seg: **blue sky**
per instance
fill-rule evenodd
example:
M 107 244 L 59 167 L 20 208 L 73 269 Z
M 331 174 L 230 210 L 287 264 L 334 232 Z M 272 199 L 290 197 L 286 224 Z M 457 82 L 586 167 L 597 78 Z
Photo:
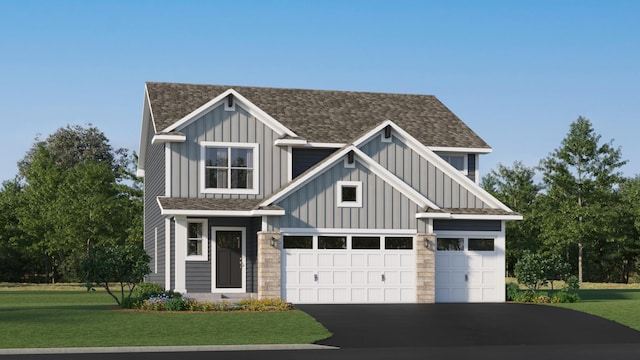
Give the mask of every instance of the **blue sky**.
M 532 167 L 559 146 L 571 123 L 581 115 L 590 119 L 604 142 L 612 140 L 629 162 L 622 170 L 625 176 L 640 175 L 640 1 L 402 1 L 268 1 L 53 1 L 1 0 L 0 5 L 0 120 L 5 134 L 0 142 L 0 180 L 12 179 L 17 173 L 17 164 L 40 133 L 43 138 L 68 124 L 93 124 L 105 133 L 114 147 L 138 149 L 144 82 L 153 81 L 428 94 L 436 96 L 493 147 L 493 153 L 480 158 L 484 174 L 500 163 L 510 165 L 517 159 Z

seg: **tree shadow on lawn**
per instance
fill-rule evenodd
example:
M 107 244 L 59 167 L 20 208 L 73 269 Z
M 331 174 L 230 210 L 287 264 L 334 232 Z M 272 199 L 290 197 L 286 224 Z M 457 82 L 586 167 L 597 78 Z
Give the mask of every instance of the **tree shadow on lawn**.
M 578 292 L 580 296 L 582 301 L 591 301 L 595 302 L 599 301 L 622 300 L 636 300 L 640 301 L 640 289 L 583 289 Z

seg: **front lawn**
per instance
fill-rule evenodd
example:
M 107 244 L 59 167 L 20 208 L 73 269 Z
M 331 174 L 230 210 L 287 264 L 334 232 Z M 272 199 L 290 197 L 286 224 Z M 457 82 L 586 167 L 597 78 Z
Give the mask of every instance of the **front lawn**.
M 586 289 L 582 289 L 578 291 L 582 301 L 575 303 L 552 304 L 552 305 L 584 312 L 605 318 L 619 323 L 640 331 L 640 289 L 629 288 L 625 289 L 592 288 Z
M 263 344 L 307 344 L 326 338 L 331 335 L 323 326 L 301 311 L 259 313 L 239 312 L 229 313 L 153 312 L 128 311 L 117 308 L 114 301 L 103 291 L 88 292 L 78 289 L 50 290 L 0 289 L 0 348 L 85 347 L 200 345 Z

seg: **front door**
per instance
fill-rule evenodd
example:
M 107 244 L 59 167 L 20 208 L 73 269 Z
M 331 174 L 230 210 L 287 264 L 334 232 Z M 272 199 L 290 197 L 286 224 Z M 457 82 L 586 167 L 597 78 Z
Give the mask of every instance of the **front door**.
M 238 289 L 242 288 L 242 271 L 244 266 L 243 261 L 243 232 L 238 230 L 220 230 L 215 231 L 216 253 L 216 288 L 221 289 L 221 288 Z

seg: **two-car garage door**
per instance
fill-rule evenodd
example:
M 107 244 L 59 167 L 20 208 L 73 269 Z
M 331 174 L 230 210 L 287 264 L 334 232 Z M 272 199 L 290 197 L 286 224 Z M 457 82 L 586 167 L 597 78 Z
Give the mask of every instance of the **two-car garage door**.
M 372 235 L 360 236 L 343 235 L 335 236 L 290 236 L 284 235 L 283 240 L 282 265 L 283 269 L 283 298 L 294 303 L 392 303 L 415 302 L 416 296 L 415 287 L 415 258 L 412 236 L 377 236 Z

